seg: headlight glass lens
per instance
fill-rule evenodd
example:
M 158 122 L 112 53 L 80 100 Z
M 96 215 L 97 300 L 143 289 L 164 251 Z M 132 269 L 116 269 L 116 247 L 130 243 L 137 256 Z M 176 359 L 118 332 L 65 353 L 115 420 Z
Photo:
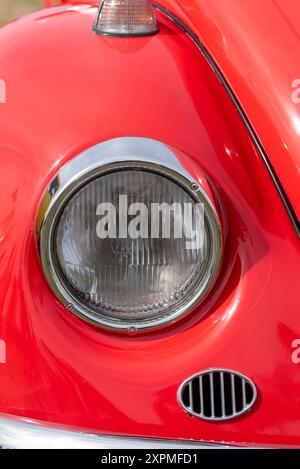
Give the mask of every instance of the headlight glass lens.
M 127 169 L 103 174 L 89 182 L 73 195 L 66 204 L 60 214 L 54 233 L 53 244 L 57 268 L 62 282 L 83 309 L 91 313 L 96 321 L 122 329 L 133 326 L 138 329 L 140 323 L 144 328 L 147 323 L 155 324 L 155 320 L 167 322 L 190 305 L 195 297 L 201 295 L 210 274 L 213 242 L 213 234 L 205 212 L 202 212 L 192 193 L 167 176 L 154 172 L 138 169 Z

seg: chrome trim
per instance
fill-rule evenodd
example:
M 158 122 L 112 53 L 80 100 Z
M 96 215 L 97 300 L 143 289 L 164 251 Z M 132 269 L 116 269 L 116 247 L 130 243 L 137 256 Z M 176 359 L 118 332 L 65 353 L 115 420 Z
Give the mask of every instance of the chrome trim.
M 234 92 L 217 64 L 206 48 L 195 33 L 181 20 L 173 13 L 156 2 L 153 2 L 153 6 L 163 13 L 186 33 L 196 45 L 213 70 L 224 87 L 232 102 L 240 116 L 249 133 L 254 144 L 263 161 L 280 197 L 298 237 L 300 240 L 300 222 L 298 217 L 272 164 L 258 136 L 244 110 L 240 104 Z
M 33 420 L 5 415 L 0 415 L 0 448 L 5 449 L 104 449 L 170 449 L 224 449 L 230 447 L 223 444 L 177 440 L 150 439 L 144 438 L 112 436 L 94 434 L 54 425 Z
M 228 421 L 243 415 L 251 410 L 257 399 L 257 388 L 251 379 L 239 372 L 223 368 L 210 368 L 194 374 L 185 380 L 178 388 L 177 397 L 178 402 L 187 414 L 191 415 L 205 421 L 213 422 Z M 203 395 L 203 377 L 204 375 L 208 376 L 210 383 L 210 393 L 212 416 L 210 417 L 203 414 L 203 404 L 204 400 Z M 220 400 L 222 412 L 222 416 L 216 416 L 215 413 L 213 396 L 214 390 L 213 385 L 213 373 L 219 373 L 220 377 Z M 195 378 L 199 378 L 200 413 L 193 411 L 191 404 L 191 395 L 192 383 Z M 224 385 L 224 373 L 228 373 L 230 375 L 232 414 L 226 414 L 225 409 L 225 405 L 226 399 Z M 234 381 L 234 375 L 241 379 L 242 386 L 243 410 L 239 411 L 236 411 L 236 407 Z M 246 404 L 245 386 L 247 382 L 250 386 L 253 394 L 251 402 Z M 185 403 L 184 404 L 182 395 L 187 385 L 188 386 L 190 398 L 190 403 L 188 407 Z
M 122 137 L 103 142 L 85 151 L 74 158 L 63 167 L 49 185 L 42 199 L 38 213 L 36 226 L 38 239 L 39 251 L 44 273 L 53 292 L 68 310 L 85 320 L 94 324 L 111 330 L 127 332 L 133 329 L 137 332 L 144 331 L 165 326 L 188 314 L 204 297 L 212 287 L 219 271 L 222 255 L 222 233 L 217 213 L 211 201 L 200 185 L 182 165 L 176 155 L 169 147 L 158 141 L 144 138 Z M 55 258 L 52 247 L 55 227 L 66 203 L 78 190 L 94 178 L 109 172 L 130 168 L 147 170 L 158 173 L 171 179 L 185 189 L 195 201 L 204 204 L 207 223 L 210 231 L 212 242 L 210 262 L 207 269 L 206 274 L 195 288 L 195 294 L 188 303 L 176 309 L 170 314 L 165 313 L 162 317 L 150 320 L 127 323 L 101 316 L 90 310 L 75 297 L 64 282 L 55 263 Z

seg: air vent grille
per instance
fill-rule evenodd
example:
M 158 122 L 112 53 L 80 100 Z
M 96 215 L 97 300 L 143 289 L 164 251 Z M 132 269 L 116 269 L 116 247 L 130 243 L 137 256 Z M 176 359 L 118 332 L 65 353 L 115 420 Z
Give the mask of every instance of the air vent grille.
M 228 420 L 237 417 L 250 410 L 255 402 L 257 394 L 255 385 L 250 379 L 237 372 L 223 369 L 212 369 L 198 373 L 191 377 L 182 384 L 179 389 L 178 396 L 179 402 L 186 412 L 203 420 L 216 421 Z

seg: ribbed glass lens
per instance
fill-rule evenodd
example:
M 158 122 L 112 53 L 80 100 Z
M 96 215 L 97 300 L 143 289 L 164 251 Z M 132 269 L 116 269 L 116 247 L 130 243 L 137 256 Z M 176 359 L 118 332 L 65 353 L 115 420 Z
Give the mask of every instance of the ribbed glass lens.
M 75 194 L 64 207 L 57 225 L 54 241 L 58 268 L 63 281 L 74 297 L 89 311 L 100 318 L 119 322 L 128 326 L 155 319 L 165 317 L 167 322 L 169 316 L 190 302 L 200 288 L 207 271 L 211 256 L 211 234 L 200 207 L 185 189 L 169 178 L 157 173 L 139 170 L 128 169 L 102 175 L 88 183 Z
M 95 31 L 100 34 L 122 36 L 148 35 L 156 33 L 158 30 L 156 17 L 150 0 L 105 0 L 99 3 L 101 3 L 98 17 L 95 26 Z

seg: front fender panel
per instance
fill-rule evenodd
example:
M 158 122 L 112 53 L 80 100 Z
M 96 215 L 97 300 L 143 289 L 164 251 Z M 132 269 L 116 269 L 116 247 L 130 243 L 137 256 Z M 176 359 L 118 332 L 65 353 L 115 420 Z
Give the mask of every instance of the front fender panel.
M 150 38 L 123 40 L 100 37 L 90 33 L 97 9 L 92 7 L 67 5 L 35 13 L 0 29 L 0 53 L 1 75 L 7 84 L 7 103 L 0 108 L 0 336 L 6 343 L 6 364 L 0 364 L 0 411 L 110 434 L 257 444 L 300 444 L 300 411 L 298 393 L 300 382 L 298 367 L 292 360 L 292 342 L 300 336 L 300 319 L 298 314 L 299 242 L 271 178 L 234 106 L 211 68 L 187 35 L 159 12 L 161 34 Z M 40 199 L 50 180 L 65 163 L 83 150 L 104 140 L 125 135 L 153 138 L 178 148 L 199 164 L 209 181 L 220 204 L 225 240 L 224 262 L 219 280 L 205 302 L 188 317 L 166 329 L 134 337 L 122 336 L 93 328 L 71 315 L 53 296 L 42 273 L 34 233 L 34 222 Z M 227 368 L 241 372 L 255 382 L 259 393 L 258 403 L 251 413 L 231 422 L 214 424 L 189 417 L 177 404 L 177 388 L 190 375 L 210 367 Z

